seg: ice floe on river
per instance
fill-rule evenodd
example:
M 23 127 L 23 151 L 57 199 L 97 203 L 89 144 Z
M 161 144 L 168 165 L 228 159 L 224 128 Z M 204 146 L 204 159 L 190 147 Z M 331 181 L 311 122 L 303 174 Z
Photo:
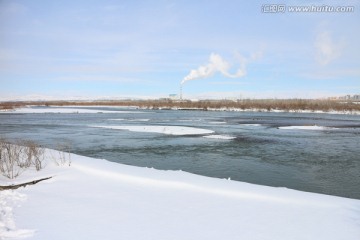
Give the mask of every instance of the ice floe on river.
M 151 120 L 149 119 L 126 119 L 120 118 L 118 119 L 107 119 L 110 121 L 122 121 L 137 122 L 146 122 Z
M 279 127 L 279 129 L 290 130 L 329 130 L 336 129 L 338 128 L 330 127 L 319 126 L 313 125 L 315 126 L 285 126 Z
M 226 135 L 206 135 L 208 136 L 204 136 L 204 138 L 215 139 L 230 140 L 234 139 L 237 137 Z
M 140 132 L 157 133 L 173 135 L 199 135 L 210 134 L 214 132 L 214 131 L 206 129 L 190 127 L 182 126 L 162 126 L 154 125 L 128 126 L 97 126 L 95 125 L 90 127 L 104 128 L 118 130 L 126 130 L 136 132 Z
M 84 113 L 131 113 L 142 113 L 144 112 L 134 111 L 125 111 L 121 110 L 117 111 L 98 109 L 88 109 L 76 108 L 68 107 L 60 108 L 56 107 L 54 108 L 50 107 L 46 108 L 35 108 L 28 107 L 24 108 L 18 108 L 13 110 L 7 111 L 0 111 L 0 113 L 65 113 L 69 114 Z

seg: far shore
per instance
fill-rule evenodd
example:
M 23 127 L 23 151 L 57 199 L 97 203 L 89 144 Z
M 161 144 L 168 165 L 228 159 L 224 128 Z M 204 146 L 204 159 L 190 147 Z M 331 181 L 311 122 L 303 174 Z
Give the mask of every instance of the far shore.
M 255 99 L 233 100 L 198 100 L 200 101 L 184 100 L 158 99 L 160 100 L 121 100 L 87 101 L 16 101 L 0 102 L 0 111 L 12 111 L 16 109 L 31 106 L 64 107 L 116 107 L 142 109 L 163 110 L 191 110 L 214 111 L 238 111 L 267 112 L 283 112 L 306 113 L 319 113 L 342 114 L 352 114 L 356 115 L 360 114 L 360 102 L 352 101 L 328 100 L 300 99 Z

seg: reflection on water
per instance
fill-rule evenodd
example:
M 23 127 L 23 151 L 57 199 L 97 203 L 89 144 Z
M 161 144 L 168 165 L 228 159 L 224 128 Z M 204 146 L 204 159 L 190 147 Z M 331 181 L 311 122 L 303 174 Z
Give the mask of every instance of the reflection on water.
M 265 185 L 278 186 L 301 190 L 335 195 L 360 199 L 360 129 L 360 116 L 319 114 L 269 113 L 184 111 L 164 110 L 160 111 L 142 110 L 137 115 L 126 109 L 126 113 L 77 114 L 0 114 L 0 134 L 12 139 L 32 139 L 50 148 L 64 141 L 72 143 L 72 152 L 79 154 L 131 165 L 153 167 L 158 169 L 181 170 L 212 177 L 225 178 Z M 229 138 L 215 137 L 206 138 L 202 135 L 188 135 L 180 136 L 151 132 L 136 132 L 90 127 L 94 125 L 109 126 L 165 126 L 184 126 L 205 129 L 214 131 L 213 135 L 229 136 Z M 278 129 L 285 126 L 323 126 L 328 128 L 314 130 L 304 129 Z M 95 108 L 90 109 L 124 111 L 118 108 Z

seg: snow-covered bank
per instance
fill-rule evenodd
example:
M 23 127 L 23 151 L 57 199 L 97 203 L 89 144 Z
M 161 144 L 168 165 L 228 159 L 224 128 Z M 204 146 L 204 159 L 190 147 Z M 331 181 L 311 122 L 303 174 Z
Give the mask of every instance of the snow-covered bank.
M 128 239 L 197 239 L 259 239 L 294 240 L 298 239 L 357 240 L 360 235 L 360 201 L 356 200 L 303 192 L 280 188 L 268 187 L 227 180 L 199 176 L 180 171 L 161 171 L 153 169 L 134 167 L 71 154 L 71 166 L 58 166 L 48 163 L 46 168 L 39 172 L 25 172 L 16 182 L 24 181 L 34 177 L 38 178 L 52 176 L 53 178 L 28 187 L 10 191 L 0 191 L 0 214 L 1 218 L 0 231 L 1 239 L 14 239 L 32 235 L 32 239 Z M 1 185 L 11 183 L 1 177 Z M 13 227 L 4 226 L 4 218 Z M 11 216 L 4 215 L 11 211 Z M 12 202 L 17 199 L 17 204 Z

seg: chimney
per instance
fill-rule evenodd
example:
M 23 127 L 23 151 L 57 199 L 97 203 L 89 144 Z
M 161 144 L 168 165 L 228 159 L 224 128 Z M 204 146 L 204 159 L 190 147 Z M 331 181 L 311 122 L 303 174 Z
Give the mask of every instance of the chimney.
M 182 100 L 182 84 L 180 84 L 180 100 Z

